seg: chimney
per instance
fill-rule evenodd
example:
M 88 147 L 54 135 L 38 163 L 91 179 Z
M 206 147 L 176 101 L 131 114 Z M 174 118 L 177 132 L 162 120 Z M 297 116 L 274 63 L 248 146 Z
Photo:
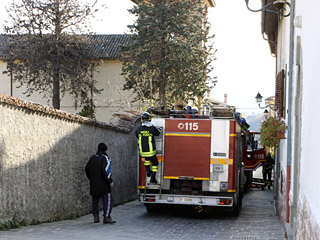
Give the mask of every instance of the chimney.
M 227 104 L 227 94 L 224 94 L 224 103 Z
M 206 93 L 206 96 L 209 97 L 210 97 L 210 91 L 209 89 Z

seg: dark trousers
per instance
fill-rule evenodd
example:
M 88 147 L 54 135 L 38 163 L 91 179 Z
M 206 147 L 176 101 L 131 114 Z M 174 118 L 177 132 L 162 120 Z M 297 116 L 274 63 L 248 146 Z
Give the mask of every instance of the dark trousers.
M 113 198 L 111 193 L 107 193 L 103 195 L 98 197 L 92 197 L 92 206 L 93 214 L 99 214 L 99 209 L 98 207 L 100 198 L 102 199 L 103 207 L 103 216 L 105 217 L 109 217 L 111 213 L 113 205 Z
M 272 169 L 264 169 L 263 172 L 263 179 L 267 185 L 270 185 L 268 186 L 272 185 L 272 180 L 271 182 L 272 174 Z

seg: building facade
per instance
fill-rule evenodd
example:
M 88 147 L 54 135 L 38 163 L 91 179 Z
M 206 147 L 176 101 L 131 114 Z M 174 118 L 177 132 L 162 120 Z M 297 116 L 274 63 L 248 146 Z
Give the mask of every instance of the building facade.
M 96 60 L 101 62 L 101 64 L 97 71 L 93 72 L 93 78 L 97 81 L 96 88 L 99 89 L 103 89 L 101 94 L 90 95 L 95 107 L 95 116 L 98 121 L 108 122 L 111 120 L 114 113 L 128 110 L 136 110 L 140 108 L 139 104 L 133 102 L 135 95 L 130 91 L 124 91 L 123 86 L 125 82 L 124 76 L 122 74 L 122 65 L 120 52 L 119 50 L 121 45 L 125 45 L 129 42 L 129 37 L 123 34 L 110 34 L 106 35 L 90 35 L 89 38 L 94 38 L 94 44 L 92 45 L 90 50 L 94 53 Z M 45 105 L 53 106 L 51 98 L 42 95 L 34 92 L 30 97 L 23 93 L 27 90 L 22 86 L 21 88 L 17 88 L 18 84 L 13 82 L 10 76 L 2 74 L 7 65 L 4 61 L 4 57 L 1 50 L 5 47 L 6 35 L 0 35 L 0 92 L 7 95 L 22 98 L 27 100 Z M 66 94 L 65 96 L 61 96 L 61 110 L 71 113 L 79 113 L 82 109 L 82 107 L 75 108 L 73 99 Z M 203 0 L 203 3 L 210 7 L 214 7 L 216 3 L 212 0 Z M 132 0 L 132 2 L 138 4 L 139 0 Z
M 264 39 L 268 41 L 272 55 L 276 58 L 276 72 L 275 80 L 276 86 L 275 99 L 277 116 L 283 119 L 287 126 L 286 139 L 281 140 L 280 146 L 276 153 L 276 163 L 277 174 L 275 180 L 275 196 L 279 217 L 287 232 L 289 239 L 320 239 L 320 195 L 317 184 L 320 180 L 320 163 L 317 152 L 318 138 L 320 131 L 317 125 L 320 114 L 315 107 L 320 100 L 316 91 L 320 86 L 320 70 L 317 63 L 317 59 L 320 54 L 320 31 L 317 25 L 320 18 L 316 11 L 320 8 L 320 2 L 316 0 L 296 0 L 286 1 L 264 0 L 262 7 L 262 31 Z
M 93 35 L 88 37 L 93 39 L 93 43 L 90 48 L 94 55 L 96 61 L 100 61 L 100 65 L 97 70 L 98 71 L 93 72 L 93 79 L 97 81 L 96 87 L 103 90 L 101 94 L 91 95 L 94 104 L 96 109 L 95 116 L 98 121 L 109 122 L 114 112 L 116 112 L 127 109 L 135 109 L 136 106 L 132 103 L 133 97 L 132 92 L 128 91 L 123 91 L 124 78 L 121 74 L 122 70 L 122 65 L 120 53 L 120 46 L 128 43 L 129 37 L 123 34 L 109 34 L 107 35 Z M 0 49 L 0 92 L 7 95 L 21 98 L 40 104 L 52 106 L 51 98 L 42 96 L 42 94 L 34 93 L 30 96 L 25 95 L 24 93 L 26 89 L 24 86 L 17 88 L 19 84 L 12 81 L 10 75 L 3 74 L 3 72 L 6 68 L 7 64 L 4 60 L 4 57 L 1 53 L 1 46 Z M 74 108 L 74 102 L 70 96 L 66 95 L 61 98 L 61 110 L 71 113 L 79 113 L 83 107 Z M 5 48 L 6 35 L 0 35 L 0 45 Z

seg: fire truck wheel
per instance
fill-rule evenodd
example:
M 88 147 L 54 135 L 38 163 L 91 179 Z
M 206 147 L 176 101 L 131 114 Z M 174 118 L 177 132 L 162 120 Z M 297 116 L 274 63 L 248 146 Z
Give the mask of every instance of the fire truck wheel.
M 235 217 L 239 215 L 241 208 L 242 203 L 242 199 L 240 198 L 237 199 L 237 204 L 236 204 L 232 207 L 231 214 L 232 216 L 236 216 Z
M 148 213 L 155 213 L 159 211 L 159 206 L 156 204 L 144 204 Z

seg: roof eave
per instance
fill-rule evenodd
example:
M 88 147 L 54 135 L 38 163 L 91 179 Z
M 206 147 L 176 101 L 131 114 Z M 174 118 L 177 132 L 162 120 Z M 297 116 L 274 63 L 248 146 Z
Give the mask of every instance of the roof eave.
M 268 41 L 271 53 L 272 54 L 276 54 L 277 37 L 278 33 L 279 24 L 278 19 L 278 15 L 275 13 L 278 11 L 283 7 L 283 3 L 278 3 L 273 5 L 270 9 L 274 12 L 264 11 L 262 11 L 261 16 L 261 32 L 266 40 Z M 277 0 L 265 0 L 264 4 L 269 4 L 276 1 Z
M 216 5 L 215 1 L 213 0 L 207 0 L 207 2 L 208 2 L 210 7 L 215 7 Z M 131 0 L 133 3 L 138 4 L 138 2 L 141 0 Z

